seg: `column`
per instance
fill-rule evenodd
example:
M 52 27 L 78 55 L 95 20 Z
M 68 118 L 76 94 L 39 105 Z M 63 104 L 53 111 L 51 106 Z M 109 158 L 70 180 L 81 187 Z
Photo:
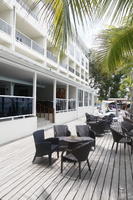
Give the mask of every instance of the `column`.
M 34 72 L 33 79 L 33 103 L 32 112 L 34 115 L 35 117 L 36 115 L 36 100 L 37 86 L 37 74 L 38 73 Z
M 67 85 L 66 88 L 66 109 L 68 113 L 68 107 L 69 95 L 69 85 Z
M 10 87 L 10 95 L 13 96 L 14 94 L 14 86 L 15 84 L 11 82 Z
M 58 81 L 54 80 L 53 85 L 53 102 L 54 116 L 54 120 L 53 121 L 55 122 L 56 108 L 56 88 L 57 82 Z
M 84 97 L 85 97 L 84 93 L 85 91 L 83 89 L 83 108 L 84 106 Z

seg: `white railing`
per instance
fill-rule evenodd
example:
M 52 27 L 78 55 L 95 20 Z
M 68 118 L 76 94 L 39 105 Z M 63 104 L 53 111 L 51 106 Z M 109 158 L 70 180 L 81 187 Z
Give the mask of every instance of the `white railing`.
M 67 99 L 64 99 L 56 98 L 56 112 L 66 112 L 67 110 Z
M 76 110 L 76 99 L 69 99 L 68 102 L 68 109 L 69 111 L 72 110 L 70 111 Z
M 33 102 L 33 97 L 16 96 L 4 95 L 0 95 L 0 120 L 5 120 L 12 119 L 12 120 L 16 118 L 22 118 L 26 117 L 33 116 L 32 110 Z
M 44 51 L 43 47 L 42 47 L 37 43 L 33 40 L 28 37 L 24 34 L 18 31 L 16 31 L 16 40 L 21 43 L 25 45 L 39 53 L 43 55 L 44 55 Z
M 60 63 L 61 67 L 64 67 L 62 68 L 67 69 L 67 64 L 63 63 Z
M 77 70 L 76 72 L 76 75 L 79 76 L 80 76 L 80 74 Z
M 6 22 L 0 18 L 0 30 L 10 35 L 11 35 L 11 26 Z
M 57 62 L 57 58 L 51 51 L 47 50 L 47 57 L 55 62 Z
M 23 0 L 16 0 L 27 12 L 29 14 L 35 19 L 38 21 L 38 17 L 37 16 L 31 9 L 28 5 L 27 6 Z
M 69 66 L 69 71 L 73 73 L 74 73 L 74 69 L 73 68 Z

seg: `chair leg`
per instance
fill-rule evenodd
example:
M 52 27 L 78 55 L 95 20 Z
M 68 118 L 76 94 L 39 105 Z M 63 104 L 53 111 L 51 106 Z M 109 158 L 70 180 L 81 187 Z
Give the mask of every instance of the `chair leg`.
M 116 152 L 114 153 L 117 153 L 118 147 L 118 142 L 116 145 Z
M 49 165 L 51 165 L 51 154 L 49 154 Z
M 63 171 L 63 160 L 61 158 L 61 174 Z
M 36 153 L 33 159 L 32 163 L 34 163 L 34 162 L 36 158 Z
M 57 158 L 59 158 L 59 151 L 57 151 Z
M 113 149 L 115 142 L 113 142 L 112 146 L 112 150 Z
M 88 159 L 87 158 L 87 162 L 89 170 L 91 171 L 91 169 L 90 164 Z
M 124 149 L 126 149 L 126 143 L 124 143 Z
M 81 179 L 81 162 L 79 162 L 79 179 Z

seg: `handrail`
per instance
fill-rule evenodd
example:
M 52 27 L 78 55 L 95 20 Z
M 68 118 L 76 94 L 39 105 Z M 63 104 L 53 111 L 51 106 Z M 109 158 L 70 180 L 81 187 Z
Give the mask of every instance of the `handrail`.
M 44 48 L 42 47 L 36 42 L 27 36 L 23 33 L 19 32 L 21 31 L 16 31 L 16 40 L 24 44 L 30 48 L 34 50 L 43 55 L 44 55 Z
M 17 96 L 9 95 L 0 95 L 0 97 L 6 97 L 10 98 L 8 97 L 13 98 L 28 98 L 33 99 L 34 97 L 21 96 Z
M 29 6 L 28 8 L 28 4 L 27 6 L 23 0 L 16 0 L 27 12 L 29 14 L 35 19 L 38 21 L 38 17 L 37 16 L 30 8 Z
M 10 26 L 7 22 L 0 18 L 0 30 L 10 35 L 11 35 L 11 24 Z

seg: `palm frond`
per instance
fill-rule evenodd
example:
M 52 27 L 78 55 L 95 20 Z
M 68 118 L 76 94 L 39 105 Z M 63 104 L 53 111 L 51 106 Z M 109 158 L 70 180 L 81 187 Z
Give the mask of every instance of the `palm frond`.
M 99 38 L 100 44 L 100 46 L 98 46 L 98 58 L 100 62 L 106 62 L 107 67 L 112 71 L 119 67 L 123 65 L 125 57 L 132 57 L 133 55 L 133 26 L 131 26 L 127 27 L 115 28 L 107 30 L 102 33 Z
M 130 20 L 133 21 L 133 4 L 132 0 L 99 0 L 99 15 L 100 17 L 104 17 L 106 20 L 107 16 L 111 22 L 117 22 L 122 23 L 123 19 L 123 18 L 127 17 L 128 19 L 130 16 Z

